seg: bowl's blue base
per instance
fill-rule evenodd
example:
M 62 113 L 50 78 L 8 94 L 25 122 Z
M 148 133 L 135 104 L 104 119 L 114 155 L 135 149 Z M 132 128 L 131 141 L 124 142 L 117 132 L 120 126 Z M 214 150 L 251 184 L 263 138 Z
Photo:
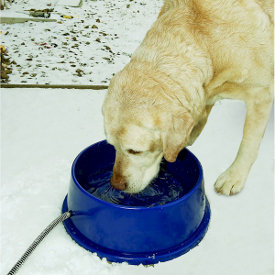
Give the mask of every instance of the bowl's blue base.
M 105 258 L 111 262 L 126 262 L 130 264 L 137 265 L 141 264 L 148 265 L 170 260 L 180 256 L 186 253 L 191 249 L 198 245 L 203 238 L 207 230 L 210 219 L 210 207 L 208 201 L 206 197 L 206 203 L 204 216 L 201 223 L 197 229 L 192 235 L 189 239 L 181 243 L 176 246 L 167 248 L 167 249 L 159 251 L 154 251 L 150 253 L 128 253 L 117 251 L 100 246 L 83 236 L 74 225 L 70 219 L 64 220 L 64 226 L 67 232 L 72 238 L 76 242 L 81 246 L 90 251 L 97 254 L 100 258 Z M 69 210 L 67 204 L 67 195 L 63 201 L 62 212 L 63 213 Z

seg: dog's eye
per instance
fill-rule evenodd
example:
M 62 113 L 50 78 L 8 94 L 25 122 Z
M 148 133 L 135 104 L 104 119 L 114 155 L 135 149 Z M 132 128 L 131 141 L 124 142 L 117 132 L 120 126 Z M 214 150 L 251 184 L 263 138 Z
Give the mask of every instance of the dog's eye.
M 129 149 L 126 151 L 130 154 L 134 154 L 135 155 L 140 154 L 143 152 L 141 151 L 137 151 L 130 149 Z

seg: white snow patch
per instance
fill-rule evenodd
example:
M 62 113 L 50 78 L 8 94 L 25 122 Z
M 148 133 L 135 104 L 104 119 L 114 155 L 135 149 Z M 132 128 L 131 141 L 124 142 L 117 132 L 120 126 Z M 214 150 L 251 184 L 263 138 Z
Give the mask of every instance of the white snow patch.
M 70 84 L 107 84 L 114 74 L 123 68 L 129 61 L 131 55 L 141 42 L 150 26 L 155 20 L 162 4 L 159 0 L 144 1 L 140 0 L 131 1 L 119 0 L 115 1 L 107 0 L 100 0 L 96 1 L 84 0 L 82 7 L 75 7 L 58 5 L 58 1 L 15 0 L 8 12 L 19 14 L 25 16 L 31 8 L 40 9 L 55 8 L 50 18 L 57 19 L 57 22 L 30 22 L 14 24 L 2 24 L 1 43 L 5 45 L 9 55 L 17 64 L 13 65 L 13 69 L 9 79 L 9 83 Z M 64 15 L 72 16 L 72 19 L 63 18 Z M 3 15 L 7 13 L 7 11 L 2 11 Z

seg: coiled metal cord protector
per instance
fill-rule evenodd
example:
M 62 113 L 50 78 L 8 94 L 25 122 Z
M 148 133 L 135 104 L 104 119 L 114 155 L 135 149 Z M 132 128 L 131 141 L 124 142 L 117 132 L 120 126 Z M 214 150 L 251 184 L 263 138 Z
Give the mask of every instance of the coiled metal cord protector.
M 72 212 L 70 211 L 68 211 L 64 213 L 57 218 L 45 228 L 45 229 L 34 241 L 29 247 L 23 255 L 17 262 L 13 267 L 8 273 L 7 275 L 11 275 L 15 274 L 22 265 L 30 255 L 33 251 L 38 245 L 48 234 L 55 226 L 72 216 Z

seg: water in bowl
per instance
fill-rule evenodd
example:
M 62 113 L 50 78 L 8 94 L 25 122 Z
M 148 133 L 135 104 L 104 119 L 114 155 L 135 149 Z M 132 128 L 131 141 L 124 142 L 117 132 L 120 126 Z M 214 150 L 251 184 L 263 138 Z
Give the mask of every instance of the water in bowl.
M 178 199 L 188 192 L 187 187 L 164 168 L 161 167 L 158 177 L 151 182 L 149 186 L 139 193 L 133 194 L 126 193 L 115 189 L 110 185 L 110 181 L 112 174 L 112 166 L 108 169 L 104 170 L 99 173 L 90 176 L 87 191 L 96 197 L 102 200 L 117 204 L 129 206 L 136 206 L 151 207 L 164 204 Z

